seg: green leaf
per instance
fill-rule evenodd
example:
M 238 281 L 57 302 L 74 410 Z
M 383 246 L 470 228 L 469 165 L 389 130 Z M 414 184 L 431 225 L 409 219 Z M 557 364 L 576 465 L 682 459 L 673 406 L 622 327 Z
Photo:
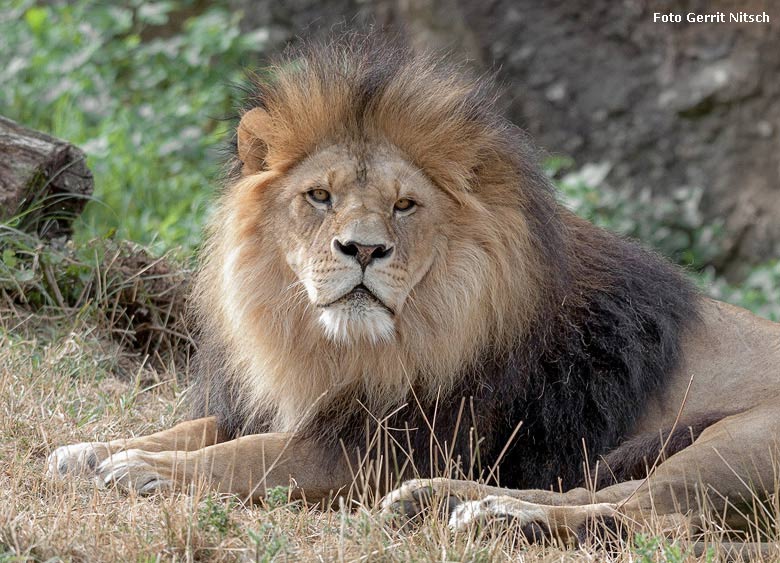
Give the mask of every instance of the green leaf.
M 9 268 L 13 269 L 17 266 L 18 262 L 15 251 L 12 249 L 8 248 L 3 251 L 2 256 L 2 260 L 5 265 Z
M 47 9 L 42 7 L 34 7 L 27 10 L 24 16 L 25 20 L 32 31 L 37 35 L 42 33 L 48 17 Z
M 34 272 L 29 269 L 25 269 L 27 270 L 22 270 L 15 272 L 15 277 L 17 281 L 22 283 L 32 281 L 34 278 Z
M 125 45 L 128 49 L 132 49 L 138 46 L 141 42 L 141 36 L 138 34 L 129 34 L 124 41 Z

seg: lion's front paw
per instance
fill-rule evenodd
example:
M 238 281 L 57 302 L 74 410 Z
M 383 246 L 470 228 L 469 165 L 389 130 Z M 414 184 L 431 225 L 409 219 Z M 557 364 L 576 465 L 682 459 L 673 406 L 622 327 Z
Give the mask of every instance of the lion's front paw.
M 544 507 L 505 496 L 496 496 L 492 495 L 479 500 L 464 502 L 455 508 L 450 515 L 448 525 L 454 531 L 462 531 L 475 526 L 482 527 L 494 525 L 500 528 L 506 528 L 510 525 L 519 531 L 531 543 L 544 541 L 548 540 L 551 536 L 547 513 Z
M 67 474 L 75 475 L 93 473 L 99 464 L 110 455 L 108 444 L 101 442 L 84 442 L 60 447 L 56 449 L 49 455 L 47 473 L 51 476 L 63 477 Z
M 114 454 L 107 458 L 96 469 L 98 483 L 105 487 L 114 485 L 127 491 L 133 491 L 143 495 L 151 494 L 158 491 L 170 489 L 173 485 L 173 477 L 172 464 L 169 459 L 169 452 L 153 453 L 135 449 L 131 449 Z
M 445 516 L 450 514 L 462 501 L 448 490 L 447 480 L 433 479 L 415 479 L 404 482 L 401 487 L 390 492 L 381 501 L 381 510 L 383 514 L 402 517 L 408 519 L 416 518 L 426 510 L 432 507 L 440 510 Z

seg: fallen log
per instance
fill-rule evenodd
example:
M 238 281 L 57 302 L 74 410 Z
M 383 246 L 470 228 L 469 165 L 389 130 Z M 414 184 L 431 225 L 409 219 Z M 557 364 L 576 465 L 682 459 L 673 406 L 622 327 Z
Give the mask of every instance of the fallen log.
M 49 238 L 70 234 L 72 222 L 82 210 L 93 189 L 93 176 L 86 164 L 86 154 L 70 143 L 27 128 L 9 119 L 0 116 L 0 222 L 18 216 L 15 227 Z

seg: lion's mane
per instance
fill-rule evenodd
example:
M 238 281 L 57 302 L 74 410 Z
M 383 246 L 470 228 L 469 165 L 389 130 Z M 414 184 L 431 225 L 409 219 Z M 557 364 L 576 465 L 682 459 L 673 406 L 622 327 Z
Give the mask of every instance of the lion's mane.
M 697 294 L 685 277 L 661 258 L 633 243 L 579 219 L 557 201 L 553 187 L 537 165 L 535 151 L 520 131 L 497 114 L 489 83 L 453 66 L 375 39 L 352 36 L 326 44 L 315 44 L 290 53 L 252 82 L 245 108 L 262 107 L 274 122 L 258 151 L 264 161 L 261 173 L 241 177 L 237 160 L 212 222 L 194 297 L 200 342 L 194 400 L 196 415 L 216 414 L 223 436 L 291 429 L 332 445 L 334 454 L 364 445 L 366 428 L 382 422 L 398 443 L 409 446 L 417 471 L 424 475 L 438 471 L 430 446 L 437 442 L 455 459 L 478 459 L 482 469 L 491 467 L 504 449 L 500 470 L 501 484 L 514 487 L 570 486 L 581 479 L 584 442 L 592 459 L 618 445 L 631 432 L 647 400 L 659 392 L 680 359 L 681 338 L 689 321 L 696 317 Z M 374 142 L 391 142 L 437 186 L 459 201 L 459 214 L 452 219 L 463 234 L 450 242 L 449 255 L 440 256 L 416 299 L 399 327 L 397 342 L 384 345 L 338 345 L 325 339 L 306 313 L 306 301 L 290 296 L 291 272 L 262 232 L 264 199 L 273 195 L 259 188 L 285 173 L 318 147 L 341 142 L 371 150 Z

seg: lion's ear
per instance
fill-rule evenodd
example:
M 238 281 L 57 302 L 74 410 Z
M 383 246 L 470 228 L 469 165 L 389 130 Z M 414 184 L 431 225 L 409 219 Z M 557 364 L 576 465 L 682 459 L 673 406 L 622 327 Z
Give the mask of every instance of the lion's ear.
M 268 147 L 266 140 L 270 131 L 271 121 L 269 114 L 263 108 L 252 108 L 243 114 L 237 129 L 237 146 L 238 156 L 243 165 L 242 170 L 243 175 L 253 174 L 264 170 Z

